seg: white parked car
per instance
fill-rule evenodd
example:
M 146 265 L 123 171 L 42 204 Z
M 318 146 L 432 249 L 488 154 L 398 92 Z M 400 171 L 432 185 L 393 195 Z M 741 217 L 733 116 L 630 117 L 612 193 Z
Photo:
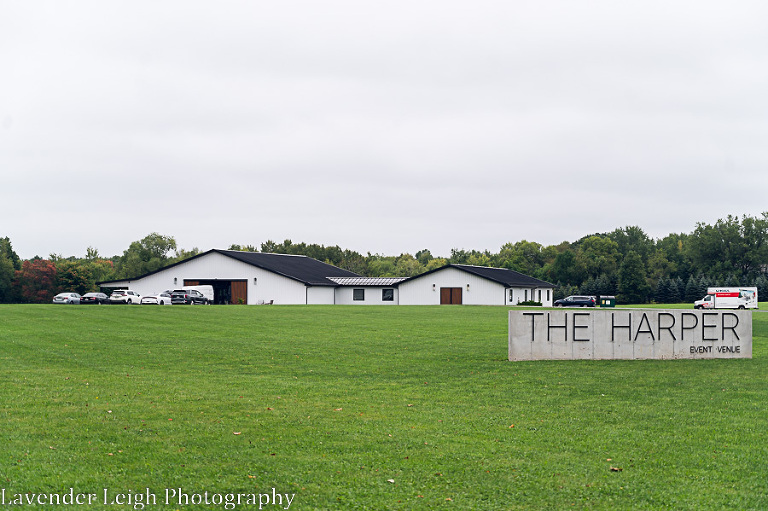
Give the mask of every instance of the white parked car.
M 112 304 L 140 304 L 141 296 L 133 290 L 114 290 L 110 296 L 109 301 Z
M 54 304 L 79 304 L 80 302 L 81 295 L 77 293 L 72 292 L 58 293 L 52 300 Z
M 150 295 L 146 295 L 141 297 L 141 304 L 162 305 L 172 305 L 171 296 L 171 292 L 167 290 L 161 293 Z

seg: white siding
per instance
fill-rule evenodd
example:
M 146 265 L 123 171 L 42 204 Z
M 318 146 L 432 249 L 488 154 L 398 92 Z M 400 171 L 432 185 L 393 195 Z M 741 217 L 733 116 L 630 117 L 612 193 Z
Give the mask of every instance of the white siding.
M 462 303 L 468 305 L 515 305 L 527 299 L 542 302 L 543 306 L 552 307 L 554 291 L 550 288 L 507 288 L 503 285 L 464 271 L 450 267 L 401 283 L 399 287 L 387 286 L 307 286 L 303 283 L 259 268 L 215 252 L 211 252 L 166 269 L 138 280 L 127 280 L 111 283 L 109 287 L 128 287 L 143 296 L 182 287 L 185 280 L 200 280 L 247 281 L 247 304 L 257 304 L 271 301 L 275 304 L 420 305 L 440 305 L 440 288 L 462 288 Z M 383 289 L 394 289 L 394 301 L 382 301 Z M 354 289 L 364 289 L 365 300 L 353 300 Z
M 307 302 L 306 286 L 301 282 L 278 275 L 212 251 L 211 253 L 168 268 L 138 280 L 129 280 L 113 283 L 109 287 L 122 287 L 126 286 L 142 295 L 151 294 L 182 287 L 185 280 L 247 280 L 248 304 L 257 304 L 271 301 L 275 304 L 303 304 Z
M 462 288 L 462 303 L 466 305 L 505 305 L 507 302 L 505 297 L 506 291 L 505 287 L 499 284 L 455 268 L 446 268 L 400 284 L 399 288 L 400 305 L 440 305 L 440 288 L 445 287 Z
M 390 286 L 344 286 L 336 289 L 336 304 L 355 305 L 396 305 L 399 303 L 398 299 L 399 293 L 398 289 Z M 391 289 L 394 293 L 394 297 L 393 301 L 382 301 L 382 293 L 384 289 Z M 364 289 L 364 300 L 353 300 L 354 289 Z
M 440 305 L 440 287 L 462 288 L 462 303 L 466 305 L 515 305 L 520 302 L 525 301 L 526 293 L 529 300 L 541 301 L 543 306 L 551 307 L 553 302 L 552 288 L 512 288 L 512 298 L 510 302 L 510 289 L 500 284 L 455 268 L 446 268 L 400 284 L 399 289 L 399 304 L 404 305 Z
M 335 288 L 328 286 L 311 286 L 306 289 L 306 303 L 311 304 L 327 304 L 331 305 L 335 303 Z
M 511 288 L 507 290 L 506 303 L 508 305 L 516 305 L 521 302 L 528 300 L 540 301 L 544 307 L 552 307 L 553 303 L 553 288 Z M 510 290 L 512 293 L 512 298 L 510 301 Z

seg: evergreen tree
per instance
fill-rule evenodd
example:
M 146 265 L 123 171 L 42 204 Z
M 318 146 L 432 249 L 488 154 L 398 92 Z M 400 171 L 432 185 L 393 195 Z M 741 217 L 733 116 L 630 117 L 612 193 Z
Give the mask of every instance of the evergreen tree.
M 675 280 L 676 280 L 677 294 L 675 298 L 675 303 L 681 303 L 685 302 L 685 289 L 686 285 L 684 279 L 678 276 Z
M 684 302 L 693 302 L 701 298 L 697 279 L 690 275 L 686 284 L 685 289 Z
M 664 303 L 675 303 L 679 302 L 680 293 L 678 286 L 677 279 L 668 279 L 668 290 L 667 301 Z
M 754 284 L 756 288 L 757 286 L 758 292 L 758 301 L 763 300 L 768 300 L 768 279 L 763 273 L 756 278 Z
M 669 303 L 669 281 L 665 278 L 660 278 L 657 282 L 654 292 L 654 299 L 656 303 Z

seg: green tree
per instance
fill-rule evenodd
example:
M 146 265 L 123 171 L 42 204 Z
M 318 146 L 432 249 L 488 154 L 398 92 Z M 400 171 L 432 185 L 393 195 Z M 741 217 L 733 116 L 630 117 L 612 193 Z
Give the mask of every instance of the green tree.
M 229 246 L 228 250 L 238 251 L 253 252 L 257 252 L 259 251 L 255 246 L 251 245 L 241 245 L 233 244 Z
M 580 254 L 571 249 L 558 254 L 553 262 L 549 271 L 551 275 L 550 281 L 561 282 L 578 287 L 587 279 L 587 271 L 586 266 Z
M 9 303 L 15 301 L 12 285 L 16 271 L 12 262 L 5 254 L 0 253 L 0 303 Z
M 433 257 L 429 249 L 423 249 L 415 253 L 416 258 L 422 266 L 426 267 L 426 266 L 433 258 Z
M 698 223 L 686 247 L 686 252 L 695 270 L 724 281 L 731 275 L 739 281 L 751 281 L 762 272 L 762 268 L 768 263 L 768 213 L 764 213 L 758 218 L 744 216 L 741 220 L 731 215 L 724 219 L 720 219 L 713 225 Z
M 368 272 L 366 276 L 375 277 L 395 276 L 395 262 L 394 258 L 377 254 L 373 255 L 369 253 L 366 260 L 367 264 Z
M 13 286 L 13 282 L 16 275 L 16 271 L 20 270 L 22 265 L 19 257 L 13 249 L 10 239 L 8 237 L 0 238 L 0 303 L 10 303 L 18 299 L 15 295 Z
M 466 261 L 466 264 L 470 265 L 479 266 L 491 266 L 491 255 L 487 252 L 479 252 L 473 251 Z
M 199 254 L 202 252 L 196 247 L 195 247 L 190 250 L 180 249 L 176 249 L 176 256 L 172 260 L 172 262 L 179 262 Z
M 620 256 L 618 243 L 610 238 L 603 236 L 591 236 L 581 240 L 578 247 L 582 255 L 581 259 L 584 261 L 587 275 L 591 277 L 595 278 L 602 274 L 608 274 L 616 272 L 618 268 L 618 263 Z
M 279 253 L 278 251 L 278 247 L 277 243 L 271 240 L 267 240 L 261 244 L 260 251 L 264 253 Z
M 515 243 L 507 243 L 502 246 L 498 255 L 494 257 L 495 261 L 495 266 L 511 269 L 529 275 L 534 275 L 537 271 L 541 270 L 546 263 L 548 258 L 547 250 L 539 243 L 523 240 Z M 551 255 L 552 260 L 555 256 Z
M 368 275 L 368 268 L 366 259 L 360 253 L 346 249 L 342 254 L 342 259 L 339 265 L 342 268 L 351 271 L 360 275 Z
M 425 271 L 429 271 L 440 268 L 447 265 L 448 261 L 444 258 L 434 258 L 429 261 L 425 267 Z
M 665 252 L 661 249 L 654 249 L 649 256 L 647 260 L 647 266 L 648 278 L 653 282 L 657 282 L 663 279 L 667 279 L 676 275 L 676 264 L 668 260 Z
M 656 249 L 660 251 L 666 260 L 670 264 L 669 268 L 674 269 L 673 273 L 686 279 L 692 274 L 690 259 L 686 253 L 685 247 L 688 242 L 689 234 L 670 234 L 656 242 Z
M 630 251 L 623 260 L 619 270 L 619 283 L 618 287 L 619 295 L 617 299 L 624 303 L 646 303 L 650 292 L 650 287 L 646 280 L 646 273 L 641 256 L 634 251 Z
M 622 257 L 626 257 L 630 252 L 634 252 L 641 257 L 641 261 L 645 264 L 654 246 L 653 240 L 638 226 L 625 226 L 627 227 L 617 229 L 607 235 L 618 244 L 618 250 Z
M 130 278 L 135 277 L 158 270 L 170 263 L 169 253 L 176 250 L 176 242 L 173 237 L 161 235 L 157 233 L 151 233 L 140 241 L 132 242 L 127 250 L 124 251 L 123 255 L 120 259 L 118 273 L 120 278 Z
M 653 295 L 656 303 L 670 303 L 670 296 L 669 279 L 665 278 L 662 278 L 657 281 L 655 289 Z
M 692 274 L 688 279 L 685 286 L 684 297 L 684 302 L 693 302 L 700 299 L 704 295 L 701 295 L 699 289 L 698 285 L 698 281 Z
M 116 276 L 115 264 L 112 260 L 100 258 L 87 260 L 87 265 L 89 269 L 91 277 L 93 283 L 92 290 L 97 290 L 96 282 L 114 280 Z
M 755 279 L 754 286 L 758 288 L 758 300 L 766 300 L 768 297 L 768 279 L 763 273 Z
M 20 270 L 22 265 L 21 259 L 20 258 L 13 248 L 10 240 L 7 236 L 3 238 L 0 238 L 0 256 L 6 257 L 11 263 L 15 271 L 16 270 Z
M 90 266 L 86 261 L 65 261 L 56 262 L 56 269 L 57 291 L 61 292 L 72 291 L 82 294 L 95 290 L 94 282 Z
M 423 268 L 415 257 L 410 254 L 402 254 L 396 259 L 394 271 L 396 277 L 409 277 L 417 275 L 423 272 Z

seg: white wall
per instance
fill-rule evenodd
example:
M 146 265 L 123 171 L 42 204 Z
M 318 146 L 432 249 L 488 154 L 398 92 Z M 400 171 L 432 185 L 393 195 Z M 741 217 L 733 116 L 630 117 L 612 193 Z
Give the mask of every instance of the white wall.
M 335 288 L 330 286 L 312 286 L 306 288 L 306 304 L 326 304 L 331 305 L 335 303 Z
M 336 288 L 336 304 L 353 305 L 397 305 L 399 302 L 398 298 L 399 293 L 398 289 L 390 286 L 345 286 Z M 391 289 L 394 293 L 394 297 L 393 301 L 382 301 L 382 291 L 385 289 Z M 364 289 L 364 300 L 353 300 L 353 289 Z
M 553 303 L 553 288 L 537 288 L 533 289 L 527 288 L 512 288 L 507 290 L 506 303 L 508 305 L 516 305 L 521 302 L 526 301 L 526 291 L 527 293 L 527 300 L 532 300 L 541 302 L 543 307 L 552 307 Z M 510 291 L 512 291 L 512 299 L 510 302 Z
M 553 292 L 551 288 L 532 289 L 513 288 L 510 302 L 509 290 L 502 285 L 454 268 L 446 268 L 401 284 L 397 289 L 387 286 L 345 286 L 337 288 L 329 286 L 306 286 L 301 282 L 281 276 L 215 252 L 204 255 L 171 267 L 139 280 L 127 280 L 113 283 L 110 287 L 127 287 L 143 295 L 151 294 L 182 287 L 185 280 L 247 280 L 248 304 L 257 304 L 273 300 L 275 304 L 306 304 L 423 305 L 440 305 L 440 287 L 462 287 L 462 303 L 468 305 L 514 305 L 525 300 L 525 292 L 528 291 L 528 299 L 542 302 L 543 306 L 553 306 Z M 383 289 L 394 289 L 394 300 L 388 303 L 381 300 Z M 365 288 L 365 301 L 353 301 L 354 288 Z
M 208 254 L 171 267 L 138 280 L 127 280 L 114 283 L 109 287 L 122 287 L 126 286 L 142 295 L 151 294 L 182 287 L 185 280 L 247 280 L 248 305 L 272 301 L 276 304 L 307 304 L 306 286 L 301 282 L 281 276 L 215 252 Z
M 440 287 L 462 287 L 462 303 L 466 305 L 506 305 L 508 300 L 505 287 L 499 284 L 455 268 L 446 268 L 415 279 L 401 283 L 399 287 L 399 304 L 404 305 L 440 305 Z
M 404 305 L 440 305 L 440 287 L 462 287 L 462 303 L 466 305 L 514 305 L 525 300 L 527 291 L 528 300 L 541 301 L 543 306 L 551 307 L 553 302 L 553 290 L 549 288 L 512 288 L 512 298 L 510 302 L 510 289 L 500 284 L 460 270 L 455 268 L 448 268 L 399 284 L 399 304 Z

